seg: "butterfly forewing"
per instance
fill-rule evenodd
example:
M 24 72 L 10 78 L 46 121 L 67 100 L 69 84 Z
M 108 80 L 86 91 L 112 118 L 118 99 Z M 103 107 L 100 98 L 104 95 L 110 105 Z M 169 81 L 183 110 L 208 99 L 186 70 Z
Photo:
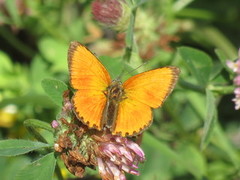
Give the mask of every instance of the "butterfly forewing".
M 133 136 L 138 134 L 148 127 L 152 122 L 152 112 L 151 108 L 147 105 L 133 99 L 129 98 L 128 98 L 120 102 L 118 112 L 117 118 L 115 124 L 115 128 L 111 130 L 113 134 L 117 134 L 123 136 Z
M 123 85 L 124 91 L 125 89 L 126 96 L 130 98 L 145 104 L 153 108 L 156 108 L 161 106 L 166 98 L 170 94 L 172 90 L 175 85 L 178 78 L 179 70 L 177 67 L 173 67 L 171 66 L 169 67 L 160 68 L 153 70 L 147 71 L 134 76 L 128 79 Z
M 68 59 L 70 75 L 70 80 L 71 86 L 75 89 L 93 89 L 100 90 L 105 89 L 109 85 L 111 81 L 110 76 L 105 68 L 100 62 L 86 47 L 75 41 L 70 44 L 70 47 L 68 53 Z

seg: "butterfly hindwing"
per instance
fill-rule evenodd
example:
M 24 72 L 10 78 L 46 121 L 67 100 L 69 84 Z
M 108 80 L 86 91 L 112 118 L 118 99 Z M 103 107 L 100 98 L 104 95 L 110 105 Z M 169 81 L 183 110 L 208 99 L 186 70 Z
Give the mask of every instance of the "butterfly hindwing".
M 101 122 L 102 114 L 106 104 L 106 98 L 103 92 L 104 92 L 109 85 L 111 81 L 110 77 L 106 69 L 94 55 L 84 46 L 77 42 L 72 42 L 69 49 L 68 55 L 68 59 L 70 75 L 70 81 L 71 85 L 76 91 L 74 96 L 72 100 L 75 108 L 75 112 L 79 119 L 90 128 L 94 128 L 100 130 L 102 129 Z
M 138 134 L 148 127 L 152 122 L 152 112 L 151 108 L 147 105 L 133 99 L 129 98 L 128 98 L 124 100 L 119 104 L 118 115 L 116 121 L 115 127 L 112 131 L 113 134 L 118 134 L 122 136 L 133 136 Z
M 105 105 L 106 105 L 106 98 L 104 94 L 102 92 L 94 90 L 78 90 L 74 95 L 73 99 L 73 103 L 75 108 L 75 111 L 79 119 L 90 128 L 94 128 L 100 130 L 102 130 L 102 126 L 101 119 Z

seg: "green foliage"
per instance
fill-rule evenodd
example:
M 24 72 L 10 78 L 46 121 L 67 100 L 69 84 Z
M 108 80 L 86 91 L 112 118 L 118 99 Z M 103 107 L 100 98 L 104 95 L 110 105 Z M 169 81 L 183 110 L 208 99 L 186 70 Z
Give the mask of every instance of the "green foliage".
M 68 89 L 66 84 L 63 82 L 58 80 L 50 79 L 44 79 L 42 82 L 42 86 L 45 91 L 53 101 L 55 104 L 61 107 L 62 105 L 62 100 L 63 92 L 67 90 Z
M 210 136 L 213 132 L 214 123 L 217 121 L 217 114 L 215 104 L 215 100 L 214 96 L 212 92 L 208 90 L 206 90 L 206 117 L 204 125 L 202 141 L 201 140 L 201 145 L 202 149 L 206 147 L 209 141 Z
M 44 135 L 41 134 L 41 130 L 39 133 L 39 129 L 42 129 L 47 131 L 51 134 L 53 134 L 54 131 L 53 130 L 49 123 L 44 122 L 36 119 L 29 119 L 24 121 L 24 125 L 29 132 L 30 133 L 38 140 L 45 143 L 49 142 L 48 139 L 50 138 L 46 139 L 45 140 Z
M 207 84 L 209 80 L 212 66 L 212 61 L 210 57 L 205 53 L 201 51 L 188 47 L 182 47 L 178 49 L 183 59 L 186 63 L 188 67 L 191 72 L 195 77 L 200 85 L 205 87 Z
M 144 166 L 144 170 L 145 174 L 143 175 L 142 179 L 146 179 L 148 177 L 158 177 L 159 180 L 165 179 L 171 175 L 167 173 L 166 174 L 167 169 L 171 168 L 171 163 L 174 162 L 176 163 L 175 167 L 177 171 L 182 172 L 187 171 L 197 178 L 203 177 L 206 173 L 206 163 L 199 149 L 189 144 L 184 143 L 175 151 L 174 151 L 165 143 L 158 140 L 154 137 L 146 133 L 144 137 L 143 143 L 144 145 L 144 149 L 147 153 L 152 154 L 149 158 L 151 158 L 151 163 L 147 165 Z M 192 158 L 188 159 L 189 155 Z
M 29 152 L 35 150 L 43 148 L 49 147 L 49 145 L 44 143 L 31 141 L 25 140 L 19 140 L 13 139 L 11 140 L 1 140 L 0 143 L 0 156 L 14 156 L 24 154 Z
M 50 153 L 48 154 L 34 162 L 30 164 L 25 167 L 17 174 L 16 175 L 15 179 L 18 180 L 30 180 L 34 179 L 39 180 L 48 179 L 52 179 L 54 172 L 56 161 L 55 156 L 54 158 L 54 153 Z
M 0 167 L 1 179 L 8 180 L 13 180 L 18 172 L 22 169 L 21 168 L 25 166 L 30 163 L 30 158 L 26 156 L 16 156 L 12 157 L 1 157 L 0 160 Z M 19 166 L 20 165 L 22 166 Z
M 142 146 L 146 155 L 146 161 L 140 168 L 140 177 L 128 176 L 129 180 L 137 179 L 144 180 L 152 179 L 159 180 L 173 179 L 184 180 L 198 179 L 215 180 L 236 180 L 240 178 L 239 167 L 240 162 L 239 123 L 240 112 L 233 109 L 232 94 L 235 88 L 233 84 L 234 73 L 226 65 L 227 60 L 236 60 L 240 37 L 239 14 L 240 1 L 198 1 L 188 0 L 166 1 L 126 0 L 131 10 L 128 28 L 125 32 L 115 32 L 96 22 L 91 13 L 91 2 L 86 0 L 78 1 L 53 1 L 49 0 L 41 1 L 26 0 L 22 1 L 7 0 L 0 3 L 0 139 L 0 168 L 1 180 L 22 179 L 61 179 L 61 171 L 66 172 L 64 164 L 57 165 L 53 148 L 55 132 L 49 123 L 54 120 L 62 107 L 63 99 L 63 92 L 70 89 L 67 56 L 69 42 L 75 40 L 79 41 L 93 51 L 107 69 L 113 79 L 119 78 L 124 81 L 131 76 L 140 72 L 164 66 L 178 66 L 181 71 L 178 84 L 164 104 L 162 108 L 154 110 L 154 120 L 150 128 L 143 135 Z M 64 173 L 64 179 L 73 177 L 68 173 Z M 86 175 L 92 175 L 92 171 L 87 170 Z M 25 140 L 33 137 L 38 141 Z M 56 176 L 53 176 L 55 168 Z

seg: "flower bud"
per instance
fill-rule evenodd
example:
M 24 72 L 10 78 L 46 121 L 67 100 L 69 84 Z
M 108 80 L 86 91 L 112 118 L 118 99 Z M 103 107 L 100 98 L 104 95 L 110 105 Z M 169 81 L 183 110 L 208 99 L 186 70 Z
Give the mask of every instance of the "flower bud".
M 95 19 L 105 26 L 113 28 L 115 30 L 119 31 L 123 31 L 127 29 L 129 23 L 130 15 L 130 9 L 124 0 L 95 0 L 92 4 L 92 12 L 93 14 Z
M 52 128 L 56 129 L 59 125 L 59 123 L 55 120 L 53 120 L 51 124 Z

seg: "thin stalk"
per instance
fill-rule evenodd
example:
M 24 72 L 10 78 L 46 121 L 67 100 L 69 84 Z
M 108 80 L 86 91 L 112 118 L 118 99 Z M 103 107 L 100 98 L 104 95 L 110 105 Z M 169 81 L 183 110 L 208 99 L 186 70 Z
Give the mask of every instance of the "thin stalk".
M 56 164 L 55 171 L 58 178 L 58 180 L 64 180 L 63 176 L 61 172 L 61 170 L 57 162 Z
M 179 79 L 179 82 L 180 86 L 184 87 L 184 88 L 188 89 L 202 93 L 205 93 L 205 88 L 202 87 L 191 83 L 185 81 L 181 79 Z
M 221 94 L 229 94 L 233 93 L 233 92 L 235 88 L 234 86 L 214 86 L 210 85 L 212 86 L 208 86 L 208 89 L 214 92 L 217 92 Z
M 122 59 L 127 62 L 130 62 L 133 49 L 134 49 L 134 28 L 136 15 L 137 9 L 136 7 L 134 8 L 132 8 L 131 13 L 129 26 L 128 28 L 125 43 L 126 41 L 126 47 L 125 52 Z
M 34 56 L 35 53 L 34 50 L 29 47 L 18 39 L 12 34 L 11 34 L 9 30 L 8 31 L 5 27 L 1 27 L 0 30 L 0 36 L 2 36 L 2 38 L 3 38 L 8 42 L 16 49 L 23 54 L 28 57 L 30 57 Z

